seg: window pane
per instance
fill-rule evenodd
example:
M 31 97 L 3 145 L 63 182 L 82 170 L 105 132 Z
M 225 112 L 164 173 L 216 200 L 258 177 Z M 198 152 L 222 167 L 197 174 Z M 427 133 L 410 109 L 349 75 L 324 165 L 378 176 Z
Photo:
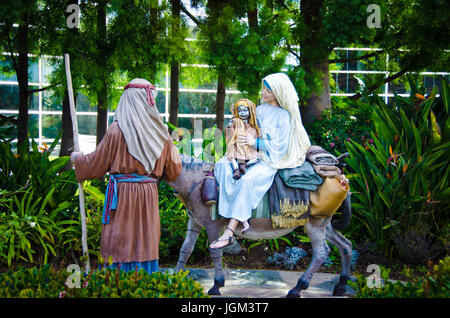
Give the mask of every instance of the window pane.
M 29 74 L 29 81 L 35 83 L 39 83 L 39 65 L 38 58 L 30 58 L 29 61 L 28 76 Z
M 114 115 L 108 115 L 108 127 L 113 123 L 114 119 Z
M 97 110 L 96 105 L 92 105 L 89 100 L 87 96 L 80 92 L 78 92 L 76 99 L 76 110 L 80 112 L 96 112 Z
M 12 67 L 10 56 L 3 56 L 4 60 L 0 60 L 0 70 L 2 70 L 0 73 L 0 80 L 3 81 L 9 81 L 16 82 L 17 78 L 16 73 Z
M 388 92 L 390 93 L 394 93 L 394 89 L 397 94 L 406 94 L 410 92 L 410 90 L 406 87 L 404 82 L 400 81 L 400 79 L 397 79 L 399 80 L 389 82 L 388 85 Z
M 165 95 L 165 91 L 158 91 L 158 92 L 157 96 L 155 100 L 157 108 L 160 113 L 165 113 L 165 100 L 166 96 Z
M 29 110 L 39 110 L 39 92 L 35 92 L 35 93 L 29 95 L 29 106 L 28 104 Z M 38 89 L 40 88 L 37 86 L 29 86 L 29 90 L 33 90 Z
M 42 129 L 43 139 L 47 139 L 48 138 L 52 139 L 56 138 L 62 127 L 61 119 L 62 115 L 42 115 Z
M 190 114 L 198 113 L 196 114 L 215 114 L 216 93 L 188 92 L 179 92 L 179 113 L 181 114 L 185 113 Z
M 18 85 L 0 85 L 0 109 L 13 110 L 18 110 L 19 100 L 19 90 Z M 37 92 L 29 96 L 29 110 L 39 110 L 39 93 Z M 37 86 L 29 86 L 29 90 L 37 89 Z
M 49 78 L 50 74 L 55 70 L 55 67 L 52 66 L 47 58 L 43 58 L 41 59 L 42 75 L 42 82 L 45 83 L 49 83 L 50 79 Z
M 423 79 L 423 84 L 425 88 L 425 94 L 429 94 L 431 93 L 434 86 L 437 86 L 437 81 L 434 76 L 430 75 L 425 75 Z
M 16 85 L 0 85 L 0 109 L 13 110 L 18 110 L 18 103 L 19 105 L 18 98 L 18 86 Z
M 335 63 L 335 66 L 340 70 L 356 70 L 360 71 L 364 70 L 371 71 L 384 71 L 386 68 L 386 54 L 382 53 L 376 55 L 372 57 L 347 62 L 339 63 Z M 372 51 L 360 50 L 362 51 L 354 50 L 336 50 L 330 55 L 330 59 L 352 59 L 371 54 L 378 51 Z
M 49 89 L 50 90 L 44 90 L 42 93 L 43 102 L 42 109 L 46 111 L 62 111 L 62 103 L 61 98 L 60 98 L 55 95 L 53 90 Z
M 180 92 L 179 97 L 180 103 L 179 114 L 215 114 L 216 94 L 215 92 Z M 239 99 L 243 97 L 243 94 L 226 94 L 225 99 L 225 114 L 231 114 L 230 109 L 232 103 Z M 258 101 L 253 101 L 257 104 L 258 104 Z
M 96 136 L 94 135 L 86 135 L 80 134 L 79 137 L 80 150 L 85 154 L 86 154 L 90 153 L 94 151 L 96 147 Z
M 28 133 L 30 138 L 38 139 L 39 137 L 39 115 L 37 114 L 29 114 L 28 119 Z
M 79 134 L 96 136 L 97 115 L 77 115 L 78 125 Z

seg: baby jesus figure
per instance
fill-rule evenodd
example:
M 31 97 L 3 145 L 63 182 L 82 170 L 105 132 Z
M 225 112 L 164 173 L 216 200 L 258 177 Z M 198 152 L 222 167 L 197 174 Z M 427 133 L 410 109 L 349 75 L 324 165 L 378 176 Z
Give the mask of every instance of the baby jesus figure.
M 259 129 L 256 118 L 256 105 L 251 101 L 247 99 L 240 99 L 231 106 L 231 113 L 233 114 L 233 118 L 229 123 L 226 129 L 227 159 L 230 163 L 233 170 L 233 178 L 237 180 L 243 175 L 250 166 L 256 163 L 260 160 L 258 150 L 248 145 L 242 145 L 237 143 L 237 136 L 240 134 L 249 134 L 256 139 L 259 135 Z

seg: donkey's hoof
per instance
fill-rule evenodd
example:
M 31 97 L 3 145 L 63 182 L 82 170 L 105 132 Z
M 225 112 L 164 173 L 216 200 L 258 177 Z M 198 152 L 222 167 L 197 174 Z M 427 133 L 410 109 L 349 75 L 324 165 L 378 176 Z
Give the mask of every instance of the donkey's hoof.
M 335 286 L 333 292 L 332 296 L 344 296 L 346 292 L 346 287 L 344 286 Z
M 301 298 L 300 292 L 294 288 L 295 289 L 291 289 L 288 293 L 286 297 L 287 298 Z
M 220 296 L 221 294 L 218 286 L 214 285 L 208 292 L 208 295 L 213 295 Z

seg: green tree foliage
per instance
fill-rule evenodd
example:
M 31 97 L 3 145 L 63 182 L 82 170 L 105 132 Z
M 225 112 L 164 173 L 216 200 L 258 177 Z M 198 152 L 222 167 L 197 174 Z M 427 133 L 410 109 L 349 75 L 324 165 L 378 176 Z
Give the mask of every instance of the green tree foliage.
M 8 58 L 2 55 L 0 59 L 8 61 L 2 69 L 8 73 L 16 73 L 19 89 L 19 113 L 17 123 L 17 134 L 19 150 L 28 151 L 20 146 L 27 146 L 28 130 L 28 118 L 29 96 L 32 92 L 29 87 L 29 74 L 28 70 L 29 64 L 29 54 L 40 54 L 40 39 L 51 26 L 55 26 L 47 1 L 43 1 L 22 0 L 20 1 L 9 1 L 3 4 L 0 9 L 0 25 L 2 25 L 0 36 L 0 51 L 8 53 Z

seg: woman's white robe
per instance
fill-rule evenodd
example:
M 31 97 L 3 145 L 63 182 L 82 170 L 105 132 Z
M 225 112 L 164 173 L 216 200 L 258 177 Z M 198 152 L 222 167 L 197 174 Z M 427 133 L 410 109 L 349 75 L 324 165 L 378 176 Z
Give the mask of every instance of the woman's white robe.
M 262 104 L 256 108 L 256 114 L 261 134 L 259 138 L 263 138 L 266 151 L 260 151 L 262 158 L 258 163 L 249 167 L 244 175 L 238 180 L 233 179 L 233 172 L 226 154 L 215 164 L 214 173 L 219 185 L 218 212 L 222 217 L 229 218 L 234 218 L 242 222 L 248 220 L 251 216 L 252 210 L 256 208 L 272 184 L 276 173 L 277 169 L 271 167 L 268 162 L 276 163 L 283 158 L 287 151 L 289 143 L 290 121 L 290 117 L 289 112 L 282 108 L 269 105 L 270 104 Z

